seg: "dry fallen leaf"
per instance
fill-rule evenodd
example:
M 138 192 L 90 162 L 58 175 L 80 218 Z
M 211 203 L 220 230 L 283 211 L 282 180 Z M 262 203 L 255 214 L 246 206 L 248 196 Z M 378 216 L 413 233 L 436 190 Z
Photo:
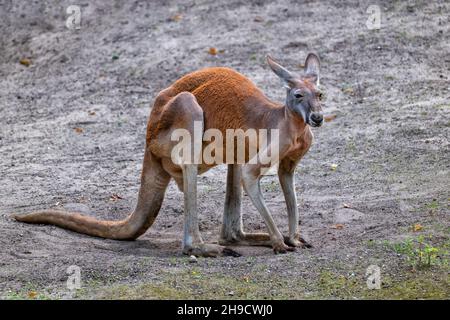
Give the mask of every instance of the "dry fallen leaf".
M 424 228 L 423 227 L 421 224 L 417 223 L 418 224 L 414 224 L 413 227 L 413 231 L 416 232 L 420 231 Z
M 340 230 L 344 228 L 344 225 L 342 224 L 336 224 L 330 227 L 333 229 L 335 229 Z
M 30 59 L 24 58 L 22 59 L 20 59 L 19 63 L 23 65 L 28 67 L 29 65 L 30 67 L 31 63 Z
M 255 22 L 263 22 L 264 20 L 264 18 L 260 16 L 256 16 L 254 19 Z
M 36 298 L 37 294 L 37 292 L 35 291 L 30 291 L 29 293 L 28 291 L 28 296 L 31 300 L 32 299 Z
M 336 114 L 332 114 L 324 116 L 324 120 L 325 122 L 329 122 L 335 119 L 337 116 Z
M 116 194 L 114 194 L 110 197 L 110 201 L 117 201 L 123 199 L 122 197 Z
M 174 15 L 169 19 L 172 21 L 177 22 L 181 20 L 182 20 L 183 16 L 180 14 L 176 14 Z
M 91 117 L 92 116 L 96 115 L 96 112 L 94 111 L 88 111 L 88 113 Z
M 352 95 L 354 94 L 354 89 L 350 87 L 346 88 L 345 89 L 344 87 L 343 92 L 347 94 Z
M 74 128 L 75 132 L 79 134 L 83 133 L 84 130 L 82 128 L 78 127 Z
M 338 165 L 339 164 L 334 164 L 334 163 L 330 165 L 331 170 L 334 171 L 337 169 Z
M 208 51 L 209 54 L 212 55 L 217 55 L 218 51 L 216 48 L 212 47 L 210 47 Z

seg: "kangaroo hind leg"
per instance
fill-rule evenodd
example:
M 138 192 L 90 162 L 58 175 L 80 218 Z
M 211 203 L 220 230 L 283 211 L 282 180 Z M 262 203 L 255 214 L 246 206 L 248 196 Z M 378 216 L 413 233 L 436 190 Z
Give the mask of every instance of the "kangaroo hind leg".
M 184 194 L 184 227 L 182 245 L 182 250 L 184 254 L 208 257 L 213 257 L 229 255 L 235 256 L 239 256 L 239 254 L 221 245 L 204 243 L 199 230 L 197 203 L 197 186 L 198 164 L 202 150 L 203 124 L 203 111 L 193 94 L 186 92 L 179 94 L 169 101 L 164 111 L 176 116 L 169 131 L 171 136 L 174 130 L 181 129 L 180 133 L 183 137 L 182 143 L 186 143 L 185 147 L 181 153 L 175 152 L 170 152 L 170 162 L 181 168 L 182 176 L 179 176 L 175 170 L 171 170 L 166 166 L 177 182 L 182 189 Z M 201 133 L 194 131 L 199 129 L 199 125 Z

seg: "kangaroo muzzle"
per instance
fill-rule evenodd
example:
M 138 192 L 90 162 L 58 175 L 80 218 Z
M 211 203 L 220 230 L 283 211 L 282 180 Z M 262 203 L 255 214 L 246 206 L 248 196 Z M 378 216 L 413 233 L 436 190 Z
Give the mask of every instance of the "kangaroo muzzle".
M 311 113 L 309 119 L 309 124 L 314 127 L 320 127 L 323 123 L 324 118 L 322 113 Z

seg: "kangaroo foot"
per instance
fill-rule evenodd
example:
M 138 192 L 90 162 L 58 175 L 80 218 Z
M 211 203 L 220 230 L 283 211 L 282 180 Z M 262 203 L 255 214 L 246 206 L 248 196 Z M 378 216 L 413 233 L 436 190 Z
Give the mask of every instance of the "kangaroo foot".
M 289 246 L 285 244 L 286 243 L 279 241 L 281 242 L 276 242 L 272 243 L 272 247 L 275 254 L 277 254 L 282 253 L 282 254 L 286 253 L 290 251 L 295 251 L 295 247 Z
M 187 255 L 191 255 L 205 257 L 211 257 L 230 256 L 237 257 L 241 256 L 239 253 L 231 249 L 224 246 L 213 244 L 199 244 L 192 247 L 183 249 L 183 253 Z
M 219 244 L 224 245 L 233 245 L 254 246 L 265 246 L 270 247 L 272 246 L 272 242 L 268 233 L 248 233 L 240 232 L 242 233 L 225 238 L 221 237 L 219 240 Z
M 291 247 L 306 248 L 312 248 L 313 246 L 307 242 L 301 237 L 298 235 L 294 237 L 294 238 L 286 236 L 284 238 L 284 243 L 289 246 Z

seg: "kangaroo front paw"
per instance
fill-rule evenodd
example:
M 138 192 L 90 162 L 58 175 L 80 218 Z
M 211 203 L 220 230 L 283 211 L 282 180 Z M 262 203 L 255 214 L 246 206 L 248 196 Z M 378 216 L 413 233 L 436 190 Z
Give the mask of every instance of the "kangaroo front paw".
M 306 248 L 312 248 L 312 245 L 307 242 L 301 237 L 298 235 L 294 237 L 295 238 L 285 236 L 284 239 L 284 243 L 289 246 L 291 247 Z
M 272 244 L 272 247 L 275 254 L 283 253 L 287 253 L 289 251 L 295 251 L 295 247 L 291 247 L 282 242 L 277 242 Z
M 230 256 L 237 257 L 241 256 L 239 253 L 229 248 L 220 245 L 212 244 L 200 244 L 189 248 L 185 248 L 183 249 L 183 253 L 187 255 L 192 255 L 204 257 L 211 257 Z

